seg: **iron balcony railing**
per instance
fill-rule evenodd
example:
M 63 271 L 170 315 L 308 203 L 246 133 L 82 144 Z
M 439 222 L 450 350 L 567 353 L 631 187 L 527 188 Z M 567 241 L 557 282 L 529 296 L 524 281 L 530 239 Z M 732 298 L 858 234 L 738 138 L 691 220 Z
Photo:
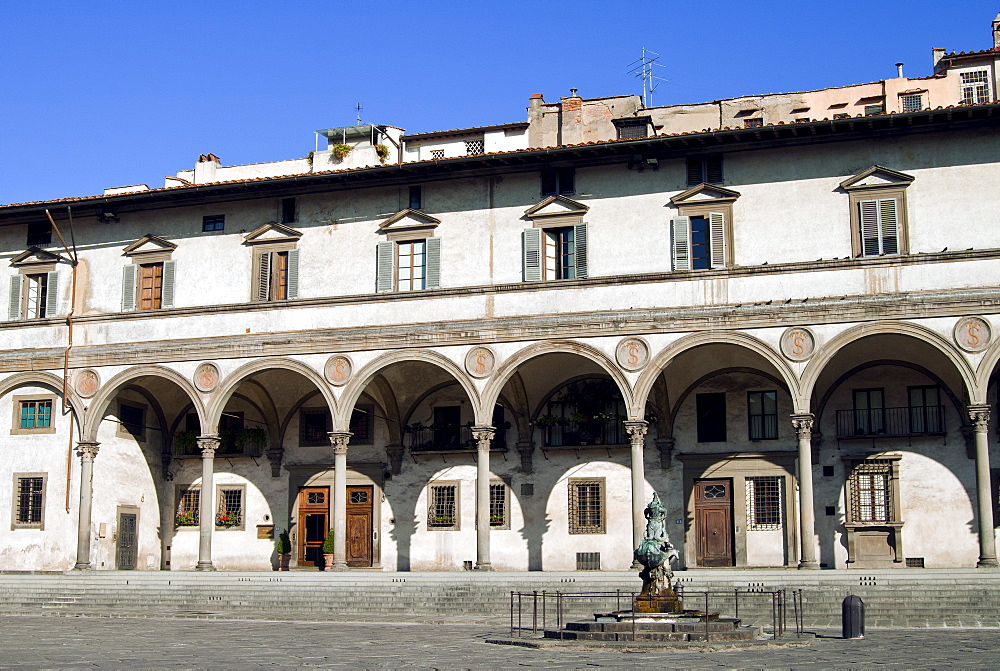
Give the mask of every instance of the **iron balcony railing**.
M 406 427 L 403 440 L 404 445 L 414 452 L 425 451 L 456 450 L 468 449 L 473 451 L 478 447 L 472 432 L 472 427 L 466 426 L 450 426 L 432 427 Z M 491 442 L 491 450 L 505 449 L 506 443 L 506 431 L 498 427 Z
M 837 410 L 837 437 L 841 439 L 876 437 L 900 437 L 942 435 L 946 434 L 944 406 L 918 406 L 914 407 L 881 408 L 857 410 Z
M 618 445 L 630 443 L 622 421 L 599 422 L 591 421 L 566 421 L 548 425 L 542 426 L 545 447 L 605 445 Z

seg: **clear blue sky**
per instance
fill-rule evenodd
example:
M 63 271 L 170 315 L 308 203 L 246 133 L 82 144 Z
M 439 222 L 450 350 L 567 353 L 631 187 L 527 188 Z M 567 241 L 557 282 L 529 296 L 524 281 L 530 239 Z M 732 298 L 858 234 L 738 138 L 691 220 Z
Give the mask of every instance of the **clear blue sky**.
M 528 98 L 537 92 L 554 101 L 575 86 L 585 98 L 641 91 L 641 82 L 625 74 L 643 47 L 661 53 L 661 74 L 670 79 L 658 88 L 654 104 L 704 101 L 747 94 L 805 90 L 895 77 L 894 62 L 904 61 L 907 76 L 930 75 L 932 46 L 961 51 L 991 48 L 990 22 L 1000 10 L 1000 0 L 938 2 L 897 0 L 860 4 L 811 1 L 708 2 L 690 1 L 436 1 L 326 2 L 314 1 L 90 2 L 1 0 L 0 82 L 4 94 L 0 106 L 0 204 L 99 194 L 104 187 L 140 183 L 161 188 L 164 175 L 192 167 L 199 152 L 215 152 L 226 165 L 303 157 L 313 148 L 313 130 L 355 123 L 355 103 L 362 102 L 364 121 L 399 126 L 417 132 L 524 120 Z

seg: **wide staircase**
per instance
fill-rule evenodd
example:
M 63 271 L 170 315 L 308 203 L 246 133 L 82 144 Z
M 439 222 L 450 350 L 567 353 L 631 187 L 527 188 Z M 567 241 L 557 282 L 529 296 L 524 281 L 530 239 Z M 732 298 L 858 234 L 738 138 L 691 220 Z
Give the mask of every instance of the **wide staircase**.
M 523 627 L 555 625 L 558 610 L 563 622 L 630 607 L 631 597 L 642 585 L 633 572 L 430 573 L 404 572 L 216 572 L 90 571 L 58 573 L 0 573 L 0 614 L 141 617 L 164 617 L 446 623 L 479 623 L 506 628 L 513 619 Z M 729 616 L 737 615 L 745 625 L 770 626 L 774 620 L 775 592 L 782 591 L 787 627 L 793 628 L 798 599 L 792 596 L 801 594 L 801 620 L 806 627 L 840 627 L 842 598 L 853 593 L 866 602 L 867 627 L 1000 627 L 1000 571 L 977 569 L 900 569 L 861 571 L 832 571 L 696 569 L 676 572 L 688 608 L 705 609 L 704 592 L 709 592 L 708 609 Z

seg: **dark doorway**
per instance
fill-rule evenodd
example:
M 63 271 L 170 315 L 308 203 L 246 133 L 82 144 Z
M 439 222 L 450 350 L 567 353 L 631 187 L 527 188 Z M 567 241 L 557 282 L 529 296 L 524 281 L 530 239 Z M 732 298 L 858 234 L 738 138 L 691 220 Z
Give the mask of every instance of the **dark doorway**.
M 696 558 L 697 566 L 713 567 L 733 566 L 732 483 L 729 479 L 697 480 L 694 485 L 695 492 L 695 529 L 697 549 Z
M 129 513 L 119 513 L 116 553 L 116 565 L 118 570 L 132 570 L 136 569 L 137 547 L 137 515 Z
M 330 526 L 328 522 L 330 505 L 329 496 L 329 489 L 325 487 L 305 487 L 300 490 L 298 500 L 298 566 L 324 566 L 322 546 Z

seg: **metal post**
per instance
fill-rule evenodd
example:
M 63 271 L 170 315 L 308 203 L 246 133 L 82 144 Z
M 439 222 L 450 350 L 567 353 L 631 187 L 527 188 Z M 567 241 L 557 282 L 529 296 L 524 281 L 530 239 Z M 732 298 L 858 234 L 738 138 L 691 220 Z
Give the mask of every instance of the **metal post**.
M 522 594 L 518 591 L 518 637 L 521 638 L 522 626 Z
M 738 599 L 739 589 L 735 587 L 734 591 L 735 611 L 735 618 L 739 620 L 739 601 Z
M 544 589 L 542 592 L 542 628 L 544 632 L 546 625 L 546 592 Z
M 532 618 L 533 624 L 532 629 L 533 633 L 537 633 L 537 625 L 538 603 L 538 590 L 533 590 L 533 609 Z
M 706 589 L 705 596 L 705 609 L 704 613 L 705 623 L 705 642 L 708 643 L 709 639 L 709 593 Z
M 513 634 L 514 630 L 514 593 L 513 589 L 510 593 L 510 633 Z

